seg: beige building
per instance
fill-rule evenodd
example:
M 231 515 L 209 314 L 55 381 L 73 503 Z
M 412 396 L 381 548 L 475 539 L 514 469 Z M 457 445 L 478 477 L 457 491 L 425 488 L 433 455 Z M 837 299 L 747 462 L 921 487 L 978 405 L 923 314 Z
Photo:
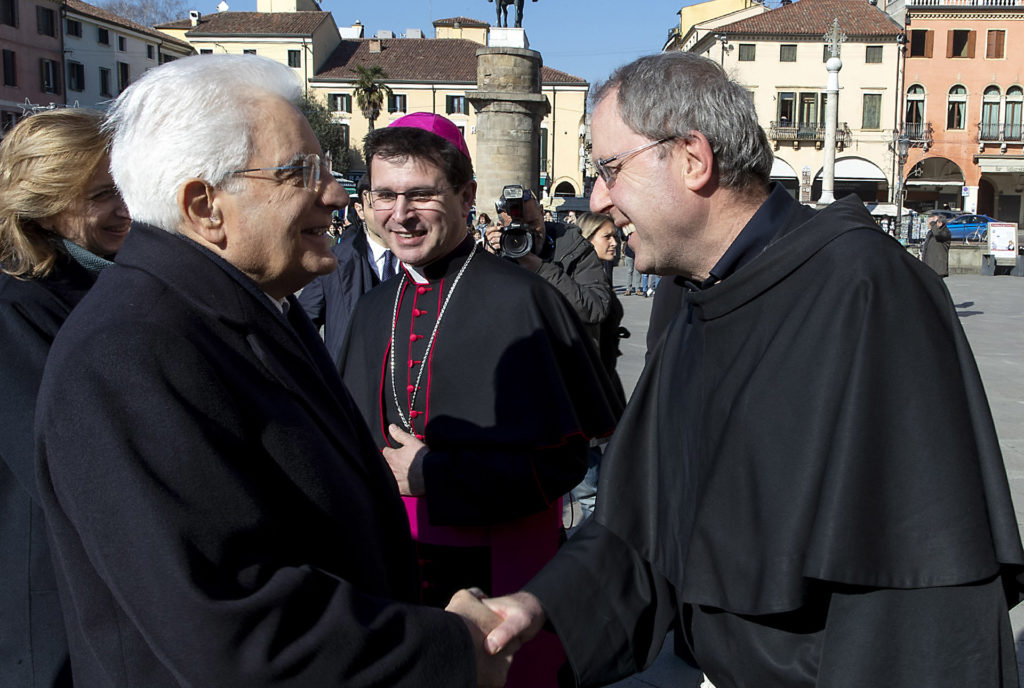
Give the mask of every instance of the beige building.
M 312 0 L 259 0 L 258 12 L 226 12 L 204 16 L 193 13 L 189 19 L 156 27 L 188 42 L 200 53 L 250 53 L 267 56 L 292 67 L 306 91 L 326 104 L 343 130 L 351 148 L 358 151 L 370 125 L 357 106 L 353 91 L 356 78 L 355 67 L 378 65 L 384 69 L 392 95 L 374 126 L 384 126 L 406 113 L 421 111 L 445 114 L 463 129 L 471 153 L 476 153 L 476 115 L 466 97 L 477 89 L 476 51 L 488 43 L 491 27 L 485 22 L 459 17 L 434 21 L 436 38 L 426 38 L 421 30 L 409 29 L 403 38 L 383 31 L 373 38 L 363 38 L 360 24 L 339 29 L 330 13 L 320 11 Z M 583 126 L 589 85 L 585 80 L 546 66 L 542 68 L 542 90 L 552 109 L 541 125 L 541 174 L 535 185 L 547 195 L 575 196 L 584 194 Z M 365 168 L 361 155 L 352 155 L 350 176 L 359 177 Z
M 702 18 L 668 43 L 716 60 L 751 93 L 762 125 L 777 152 L 772 176 L 805 202 L 820 198 L 824 153 L 827 72 L 824 64 L 830 56 L 824 38 L 836 18 L 846 41 L 842 43 L 835 179 L 835 198 L 854 192 L 867 202 L 890 201 L 898 168 L 892 151 L 893 133 L 898 125 L 900 95 L 896 89 L 901 27 L 875 6 L 863 0 L 802 0 L 770 10 L 731 0 L 713 0 L 703 5 L 716 5 L 729 11 L 723 17 Z M 695 4 L 681 13 L 701 7 Z
M 331 13 L 317 10 L 310 0 L 300 1 L 298 10 L 283 11 L 227 12 L 203 15 L 196 11 L 190 12 L 190 18 L 154 27 L 172 36 L 188 42 L 200 54 L 213 54 L 217 53 L 262 55 L 286 65 L 293 69 L 297 79 L 305 86 L 340 43 L 341 38 Z M 270 5 L 269 1 L 260 0 L 259 6 Z M 275 7 L 283 4 L 285 0 L 276 0 Z
M 368 131 L 369 125 L 357 106 L 353 93 L 356 66 L 379 65 L 388 76 L 386 81 L 393 93 L 375 126 L 384 126 L 407 113 L 421 111 L 445 114 L 463 130 L 471 152 L 476 150 L 476 115 L 467 98 L 476 91 L 477 73 L 476 51 L 486 44 L 488 25 L 471 19 L 457 18 L 435 21 L 438 38 L 375 38 L 343 41 L 330 60 L 309 83 L 311 91 L 320 95 L 347 130 L 355 148 Z M 581 131 L 589 85 L 584 80 L 544 65 L 541 76 L 543 92 L 551 106 L 551 113 L 541 122 L 541 178 L 534 183 L 550 195 L 574 196 L 583 194 L 583 174 L 581 168 Z M 461 34 L 462 38 L 444 37 Z

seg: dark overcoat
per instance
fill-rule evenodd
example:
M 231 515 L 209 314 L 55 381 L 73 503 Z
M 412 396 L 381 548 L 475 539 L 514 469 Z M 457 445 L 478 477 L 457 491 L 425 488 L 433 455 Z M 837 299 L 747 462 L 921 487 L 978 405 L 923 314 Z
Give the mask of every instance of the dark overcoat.
M 291 297 L 287 318 L 244 274 L 187 239 L 137 224 L 111 267 L 67 321 L 53 345 L 40 390 L 37 420 L 37 474 L 41 499 L 51 531 L 76 683 L 89 687 L 236 686 L 468 686 L 476 682 L 469 634 L 459 617 L 406 603 L 415 596 L 415 571 L 410 538 L 395 482 L 359 417 L 310 322 Z
M 95 274 L 63 255 L 49 275 L 43 279 L 21 280 L 5 275 L 0 276 L 0 340 L 4 352 L 0 359 L 0 379 L 4 388 L 0 398 L 0 507 L 0 637 L 0 685 L 24 688 L 71 685 L 67 646 L 43 516 L 34 480 L 33 419 L 36 399 L 44 364 L 54 337 L 67 316 L 95 281 Z
M 1018 685 L 1014 641 L 1006 608 L 1020 600 L 1024 554 L 994 426 L 976 365 L 952 301 L 940 279 L 891 238 L 878 231 L 859 199 L 850 196 L 815 214 L 790 199 L 773 221 L 775 237 L 760 255 L 713 286 L 691 292 L 659 340 L 604 455 L 597 511 L 526 588 L 538 595 L 582 686 L 604 685 L 640 669 L 657 655 L 668 628 L 676 628 L 677 651 L 696 662 L 714 685 L 768 688 L 884 686 L 898 688 Z

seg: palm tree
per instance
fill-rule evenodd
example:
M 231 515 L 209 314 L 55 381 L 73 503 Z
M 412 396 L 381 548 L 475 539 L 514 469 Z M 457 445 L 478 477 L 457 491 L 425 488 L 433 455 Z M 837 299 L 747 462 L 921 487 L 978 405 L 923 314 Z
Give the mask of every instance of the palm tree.
M 380 65 L 371 66 L 356 66 L 353 70 L 358 76 L 354 89 L 354 93 L 358 107 L 369 122 L 369 130 L 374 131 L 374 122 L 379 116 L 386 97 L 390 97 L 392 93 L 391 89 L 383 82 L 387 75 Z

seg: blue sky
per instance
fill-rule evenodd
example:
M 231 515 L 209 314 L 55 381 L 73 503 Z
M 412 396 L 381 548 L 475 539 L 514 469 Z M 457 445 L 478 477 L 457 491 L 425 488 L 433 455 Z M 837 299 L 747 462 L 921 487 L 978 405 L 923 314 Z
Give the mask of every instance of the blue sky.
M 677 12 L 683 4 L 693 4 L 691 0 L 638 0 L 618 2 L 611 0 L 525 0 L 524 24 L 531 48 L 542 53 L 545 64 L 585 79 L 593 84 L 606 78 L 614 68 L 642 55 L 661 51 L 669 29 L 678 23 Z M 409 28 L 420 28 L 429 37 L 433 36 L 432 22 L 437 19 L 459 16 L 495 23 L 495 5 L 484 0 L 321 0 L 321 8 L 331 12 L 339 26 L 349 25 L 358 20 L 366 27 L 366 36 L 374 35 L 379 30 L 392 30 L 399 36 Z M 190 6 L 206 14 L 215 12 L 219 0 L 190 0 Z M 232 11 L 256 11 L 256 0 L 227 0 Z M 510 8 L 510 19 L 514 20 L 514 8 Z

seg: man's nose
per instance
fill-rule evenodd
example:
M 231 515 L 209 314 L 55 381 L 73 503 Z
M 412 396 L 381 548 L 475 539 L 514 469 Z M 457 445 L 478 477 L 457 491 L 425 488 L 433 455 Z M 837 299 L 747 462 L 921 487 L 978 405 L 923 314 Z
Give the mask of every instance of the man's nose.
M 591 212 L 608 214 L 612 205 L 608 189 L 602 177 L 598 176 L 592 190 L 590 201 L 590 208 Z

